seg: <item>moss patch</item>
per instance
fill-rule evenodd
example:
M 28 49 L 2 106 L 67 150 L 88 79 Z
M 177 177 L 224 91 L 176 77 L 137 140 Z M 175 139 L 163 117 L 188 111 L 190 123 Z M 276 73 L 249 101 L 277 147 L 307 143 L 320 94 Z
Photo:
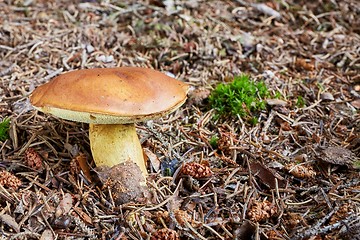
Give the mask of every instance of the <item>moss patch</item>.
M 235 77 L 233 81 L 227 84 L 221 83 L 214 89 L 209 97 L 209 103 L 211 108 L 215 109 L 217 113 L 217 117 L 224 117 L 239 116 L 249 120 L 253 119 L 253 114 L 254 114 L 266 108 L 266 104 L 264 99 L 270 95 L 267 87 L 263 81 L 258 81 L 258 82 L 251 80 L 249 76 L 245 75 L 240 75 L 242 76 Z

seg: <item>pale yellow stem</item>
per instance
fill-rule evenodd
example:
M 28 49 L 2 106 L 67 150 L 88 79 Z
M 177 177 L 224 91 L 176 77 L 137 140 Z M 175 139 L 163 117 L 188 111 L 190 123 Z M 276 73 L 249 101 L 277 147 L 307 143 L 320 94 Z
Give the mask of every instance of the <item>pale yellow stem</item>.
M 134 124 L 90 124 L 89 132 L 90 144 L 92 153 L 96 166 L 106 166 L 111 167 L 115 165 L 129 161 L 136 163 L 140 168 L 145 178 L 147 175 L 147 170 L 145 165 L 143 153 L 141 145 L 138 137 L 136 131 Z

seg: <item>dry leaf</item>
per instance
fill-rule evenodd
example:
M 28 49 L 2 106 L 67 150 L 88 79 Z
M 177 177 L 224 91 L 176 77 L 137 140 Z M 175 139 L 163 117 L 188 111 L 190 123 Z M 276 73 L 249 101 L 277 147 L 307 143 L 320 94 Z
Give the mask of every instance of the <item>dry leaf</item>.
M 321 94 L 320 97 L 322 100 L 329 101 L 334 101 L 334 98 L 332 94 L 328 92 L 325 92 Z
M 271 170 L 260 163 L 258 162 L 254 162 L 250 164 L 250 168 L 252 173 L 253 174 L 259 178 L 263 184 L 270 188 L 275 189 L 276 187 L 276 180 L 277 178 L 278 186 L 278 187 L 282 188 L 285 187 L 286 183 L 284 179 L 283 179 L 279 176 L 275 176 L 275 173 Z
M 75 159 L 78 163 L 82 171 L 89 182 L 91 182 L 91 177 L 90 170 L 89 166 L 87 162 L 87 158 L 85 154 L 82 153 L 76 157 L 75 158 Z
M 267 167 L 278 169 L 283 169 L 284 167 L 284 165 L 277 161 L 271 161 L 271 162 L 267 164 Z
M 65 149 L 70 153 L 72 157 L 74 157 L 80 154 L 81 154 L 79 149 L 78 145 L 74 144 L 76 145 L 72 145 L 68 143 L 65 143 L 64 146 Z
M 160 161 L 157 156 L 157 155 L 152 152 L 147 148 L 143 148 L 143 150 L 147 158 L 149 159 L 152 166 L 155 172 L 158 172 L 160 169 L 161 162 Z
M 329 147 L 321 151 L 322 154 L 319 155 L 319 159 L 326 162 L 333 164 L 346 166 L 350 168 L 354 168 L 354 163 L 359 160 L 353 152 L 345 148 L 338 146 L 334 146 L 336 147 Z
M 305 154 L 297 154 L 299 155 L 295 155 L 294 158 L 295 161 L 302 162 L 306 161 L 308 158 L 309 157 Z
M 253 223 L 245 219 L 239 228 L 238 226 L 234 232 L 234 239 L 252 239 L 257 228 Z

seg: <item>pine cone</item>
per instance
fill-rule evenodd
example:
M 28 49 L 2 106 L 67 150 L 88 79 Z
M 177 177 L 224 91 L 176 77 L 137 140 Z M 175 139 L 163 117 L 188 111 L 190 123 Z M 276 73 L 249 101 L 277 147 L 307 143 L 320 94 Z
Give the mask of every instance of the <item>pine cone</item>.
M 20 187 L 22 183 L 21 180 L 11 173 L 7 171 L 3 170 L 4 171 L 0 171 L 0 185 L 4 186 L 5 187 L 10 188 L 14 190 L 16 190 Z
M 26 165 L 35 170 L 40 170 L 43 168 L 42 163 L 42 159 L 40 155 L 32 148 L 28 148 L 25 152 L 25 161 Z
M 192 177 L 195 179 L 208 178 L 212 176 L 212 172 L 210 168 L 207 166 L 202 165 L 197 163 L 192 162 L 190 163 L 185 163 L 181 171 L 182 174 L 191 176 Z
M 248 216 L 251 221 L 256 222 L 261 222 L 272 217 L 277 214 L 277 207 L 270 202 L 266 200 L 262 202 L 254 201 L 248 213 Z
M 151 240 L 178 240 L 180 239 L 176 231 L 166 228 L 162 228 L 164 229 L 160 229 L 153 233 L 150 239 Z

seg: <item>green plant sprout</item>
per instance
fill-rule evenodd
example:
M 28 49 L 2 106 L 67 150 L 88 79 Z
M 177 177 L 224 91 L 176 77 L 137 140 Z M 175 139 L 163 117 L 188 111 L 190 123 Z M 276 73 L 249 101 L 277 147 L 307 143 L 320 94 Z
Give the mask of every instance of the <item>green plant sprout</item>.
M 263 81 L 256 82 L 252 80 L 246 75 L 242 75 L 234 78 L 233 82 L 226 84 L 221 83 L 213 90 L 209 97 L 209 103 L 212 108 L 216 110 L 217 114 L 216 117 L 225 116 L 225 117 L 234 116 L 238 116 L 243 117 L 248 120 L 253 124 L 257 123 L 251 115 L 260 111 L 266 108 L 266 104 L 263 99 L 269 96 L 270 94 L 267 87 Z
M 218 143 L 219 137 L 216 135 L 214 135 L 210 138 L 209 143 L 213 149 L 216 149 L 218 147 Z
M 353 163 L 353 167 L 356 169 L 360 169 L 360 160 L 358 160 Z
M 0 141 L 4 141 L 9 138 L 10 121 L 10 119 L 8 118 L 4 118 L 0 124 Z
M 305 100 L 302 96 L 298 96 L 297 99 L 296 106 L 300 108 L 303 108 L 305 105 Z

